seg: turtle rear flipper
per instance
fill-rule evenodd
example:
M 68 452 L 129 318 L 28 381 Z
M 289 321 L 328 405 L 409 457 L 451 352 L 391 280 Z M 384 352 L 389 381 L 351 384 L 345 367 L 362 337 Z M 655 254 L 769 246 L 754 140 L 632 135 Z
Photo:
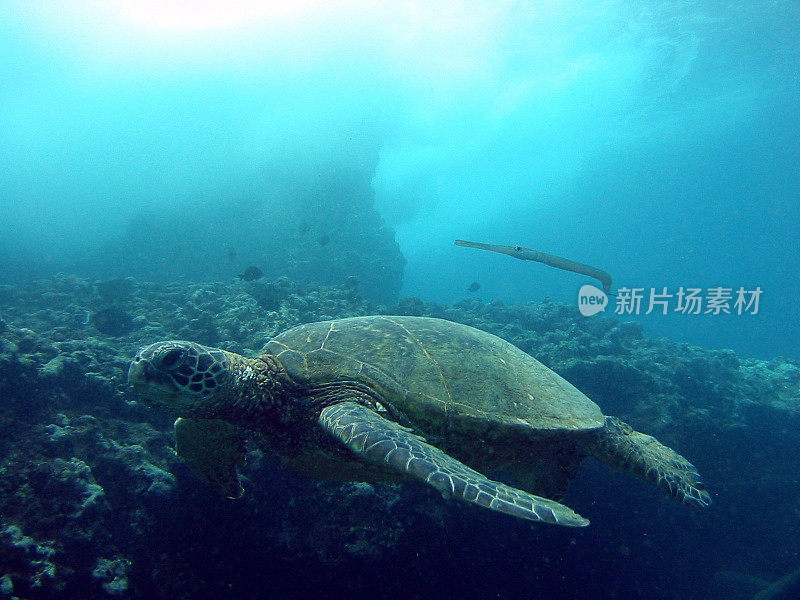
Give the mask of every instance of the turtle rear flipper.
M 628 425 L 615 417 L 606 417 L 605 427 L 600 429 L 598 437 L 593 440 L 587 450 L 590 455 L 605 463 L 631 473 L 656 485 L 669 496 L 694 509 L 701 509 L 711 505 L 711 499 L 695 466 L 675 451 L 665 446 L 653 437 L 634 430 Z
M 320 413 L 319 421 L 322 427 L 342 442 L 352 451 L 370 461 L 407 474 L 432 486 L 448 498 L 452 496 L 493 510 L 529 520 L 569 526 L 588 526 L 588 521 L 567 507 L 549 499 L 539 497 L 487 478 L 439 449 L 429 444 L 405 427 L 384 418 L 365 406 L 352 402 L 343 402 L 326 408 Z
M 199 478 L 222 495 L 232 499 L 238 499 L 244 492 L 238 478 L 237 467 L 245 464 L 245 441 L 239 430 L 228 422 L 220 420 L 201 420 L 178 418 L 174 425 L 176 444 L 176 454 L 182 458 Z

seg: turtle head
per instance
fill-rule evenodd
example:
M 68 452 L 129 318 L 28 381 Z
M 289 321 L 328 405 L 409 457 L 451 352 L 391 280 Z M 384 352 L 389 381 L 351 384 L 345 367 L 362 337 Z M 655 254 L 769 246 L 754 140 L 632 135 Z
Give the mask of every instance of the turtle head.
M 185 341 L 163 341 L 141 348 L 136 354 L 129 367 L 128 374 L 128 382 L 143 393 L 149 403 L 177 415 L 191 417 L 207 405 L 217 391 L 230 380 L 230 361 L 225 351 Z

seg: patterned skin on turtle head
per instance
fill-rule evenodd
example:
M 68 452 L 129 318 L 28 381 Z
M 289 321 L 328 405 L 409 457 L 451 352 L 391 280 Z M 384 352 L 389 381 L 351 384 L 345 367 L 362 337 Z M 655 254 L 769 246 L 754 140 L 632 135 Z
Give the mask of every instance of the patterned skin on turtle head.
M 201 404 L 211 398 L 217 390 L 230 379 L 229 360 L 224 351 L 187 341 L 166 341 L 149 345 L 140 349 L 129 366 L 128 379 L 135 387 L 146 388 L 147 392 L 167 408 L 180 411 Z

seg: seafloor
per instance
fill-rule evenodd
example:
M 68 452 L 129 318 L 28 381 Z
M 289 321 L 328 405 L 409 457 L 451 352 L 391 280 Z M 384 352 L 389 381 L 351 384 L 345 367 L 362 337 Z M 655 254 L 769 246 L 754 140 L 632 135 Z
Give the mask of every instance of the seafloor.
M 644 336 L 638 325 L 603 317 L 581 318 L 574 307 L 551 303 L 507 305 L 472 300 L 444 305 L 406 299 L 393 306 L 373 306 L 360 297 L 356 280 L 335 288 L 301 286 L 289 280 L 158 285 L 127 279 L 100 282 L 61 276 L 20 287 L 0 287 L 0 598 L 267 598 L 271 597 L 452 598 L 750 598 L 765 585 L 800 565 L 800 367 L 789 360 L 762 361 Z M 563 375 L 603 408 L 680 451 L 700 468 L 715 502 L 709 510 L 697 514 L 663 497 L 650 485 L 587 460 L 565 501 L 592 521 L 590 528 L 575 530 L 533 524 L 443 499 L 422 484 L 321 483 L 290 473 L 252 449 L 244 473 L 246 493 L 238 502 L 220 498 L 198 481 L 172 451 L 171 419 L 145 406 L 125 382 L 126 365 L 139 346 L 162 339 L 186 339 L 254 355 L 272 335 L 301 322 L 376 313 L 436 316 L 472 325 L 504 337 Z

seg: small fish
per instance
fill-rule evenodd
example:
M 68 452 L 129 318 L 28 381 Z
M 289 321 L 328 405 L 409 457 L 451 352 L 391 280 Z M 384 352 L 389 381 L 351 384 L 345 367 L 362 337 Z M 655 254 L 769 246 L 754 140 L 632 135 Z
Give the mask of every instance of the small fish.
M 474 292 L 478 291 L 481 287 L 480 283 L 476 282 L 472 282 L 468 287 L 467 290 L 470 292 Z
M 248 266 L 244 271 L 239 277 L 245 281 L 253 281 L 263 277 L 263 273 L 258 267 L 254 266 Z
M 323 247 L 327 245 L 330 241 L 330 236 L 326 233 L 322 233 L 317 239 L 319 246 Z
M 115 336 L 121 336 L 130 332 L 133 328 L 133 319 L 128 313 L 121 309 L 114 307 L 110 307 L 90 313 L 88 320 L 97 330 L 104 334 Z
M 226 252 L 228 257 L 229 261 L 233 262 L 237 258 L 237 254 L 235 249 L 232 247 L 228 247 Z
M 310 231 L 310 225 L 305 221 L 301 221 L 297 226 L 297 232 L 302 235 L 308 233 L 309 229 Z

